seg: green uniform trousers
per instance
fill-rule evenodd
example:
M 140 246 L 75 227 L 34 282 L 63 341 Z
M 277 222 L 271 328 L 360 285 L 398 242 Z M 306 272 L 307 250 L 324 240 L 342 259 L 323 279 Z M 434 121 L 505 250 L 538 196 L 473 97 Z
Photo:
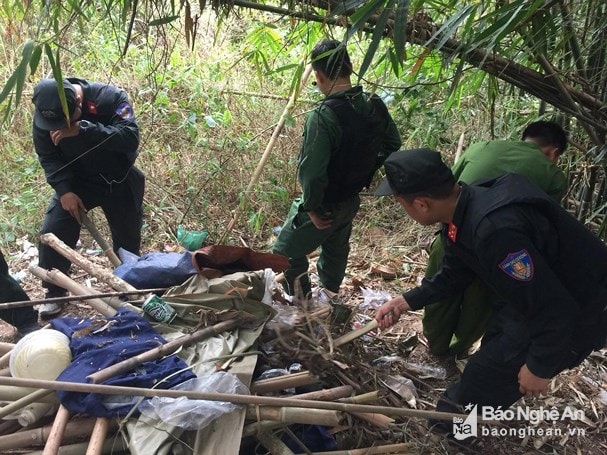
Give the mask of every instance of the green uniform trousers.
M 345 273 L 350 248 L 349 241 L 352 229 L 352 222 L 358 211 L 361 199 L 357 196 L 342 202 L 323 207 L 323 212 L 333 219 L 331 228 L 320 230 L 315 227 L 307 213 L 300 210 L 301 198 L 297 198 L 292 204 L 287 218 L 273 248 L 274 253 L 281 254 L 289 258 L 289 268 L 284 272 L 289 294 L 294 295 L 296 290 L 295 282 L 299 281 L 303 298 L 312 290 L 308 274 L 309 263 L 307 255 L 320 247 L 321 249 L 317 269 L 321 285 L 332 292 L 338 292 Z
M 491 313 L 492 291 L 477 277 L 462 294 L 452 296 L 448 299 L 442 300 L 424 307 L 423 326 L 423 332 L 428 342 L 431 352 L 436 355 L 455 355 L 467 352 L 472 345 L 485 333 Z M 444 239 L 439 235 L 432 243 L 425 276 L 431 277 L 440 269 L 444 254 Z

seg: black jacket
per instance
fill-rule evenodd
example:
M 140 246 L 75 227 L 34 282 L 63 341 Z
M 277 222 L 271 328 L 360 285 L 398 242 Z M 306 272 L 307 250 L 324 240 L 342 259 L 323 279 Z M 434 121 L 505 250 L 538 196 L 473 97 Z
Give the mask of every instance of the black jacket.
M 82 115 L 80 119 L 91 123 L 75 137 L 64 138 L 57 147 L 52 143 L 49 132 L 33 126 L 33 137 L 35 149 L 45 173 L 46 179 L 59 196 L 69 192 L 76 192 L 84 185 L 90 187 L 108 188 L 111 184 L 123 182 L 131 169 L 138 154 L 139 132 L 132 107 L 125 92 L 115 86 L 73 78 L 69 78 L 70 82 L 80 85 L 83 91 Z
M 558 371 L 564 354 L 570 351 L 603 347 L 605 330 L 605 320 L 599 323 L 607 304 L 607 248 L 604 243 L 537 187 L 519 174 L 507 174 L 506 176 L 469 186 L 462 184 L 462 190 L 451 226 L 444 225 L 442 233 L 445 238 L 445 257 L 441 270 L 432 278 L 423 280 L 421 287 L 409 291 L 403 295 L 412 308 L 418 308 L 465 288 L 477 274 L 499 297 L 494 306 L 494 319 L 512 342 L 527 350 L 526 364 L 533 373 L 541 377 L 551 377 Z

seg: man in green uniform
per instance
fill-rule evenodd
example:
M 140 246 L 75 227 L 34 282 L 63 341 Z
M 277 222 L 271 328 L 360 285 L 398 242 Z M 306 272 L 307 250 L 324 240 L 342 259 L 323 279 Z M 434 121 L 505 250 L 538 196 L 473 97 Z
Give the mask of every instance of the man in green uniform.
M 565 150 L 567 145 L 567 136 L 564 130 L 555 122 L 539 121 L 530 124 L 523 132 L 521 141 L 487 141 L 471 145 L 454 165 L 452 170 L 456 180 L 468 184 L 480 179 L 491 179 L 510 172 L 522 174 L 559 202 L 564 195 L 567 187 L 567 178 L 556 164 L 559 157 Z M 477 279 L 462 293 L 426 306 L 424 310 L 423 329 L 432 353 L 436 355 L 457 355 L 465 353 L 485 332 L 490 316 L 491 290 Z M 430 278 L 439 271 L 443 260 L 444 248 L 442 239 L 439 235 L 432 244 L 425 276 Z
M 289 267 L 285 272 L 287 291 L 293 296 L 296 290 L 295 283 L 299 281 L 303 298 L 312 290 L 307 272 L 309 265 L 307 255 L 319 247 L 321 251 L 317 266 L 318 273 L 322 287 L 337 294 L 346 270 L 352 222 L 360 206 L 359 192 L 370 184 L 375 172 L 389 155 L 400 148 L 401 142 L 398 131 L 385 105 L 379 97 L 365 93 L 361 86 L 352 86 L 350 79 L 352 72 L 352 65 L 346 49 L 342 43 L 332 40 L 322 40 L 312 51 L 312 64 L 318 88 L 326 97 L 307 117 L 304 132 L 303 144 L 298 159 L 298 180 L 302 188 L 302 195 L 293 202 L 287 218 L 273 248 L 273 252 L 289 257 Z

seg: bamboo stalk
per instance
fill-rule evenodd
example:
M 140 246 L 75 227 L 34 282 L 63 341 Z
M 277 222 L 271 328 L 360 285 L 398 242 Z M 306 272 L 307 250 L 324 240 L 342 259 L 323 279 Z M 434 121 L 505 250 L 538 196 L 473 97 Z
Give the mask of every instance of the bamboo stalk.
M 363 326 L 340 337 L 335 339 L 333 343 L 335 347 L 339 347 L 373 330 L 378 327 L 378 323 L 375 319 Z
M 293 455 L 293 452 L 287 447 L 285 443 L 269 432 L 264 432 L 256 435 L 256 437 L 261 444 L 268 450 L 270 454 L 275 455 Z
M 372 455 L 395 454 L 407 455 L 410 454 L 418 454 L 420 450 L 412 444 L 408 443 L 402 443 L 400 444 L 394 444 L 347 450 L 343 450 L 327 452 L 314 452 L 310 455 Z
M 94 384 L 98 384 L 118 375 L 134 369 L 143 363 L 149 361 L 173 354 L 182 347 L 186 347 L 217 334 L 234 329 L 242 323 L 241 319 L 233 319 L 218 323 L 212 326 L 197 331 L 192 334 L 183 336 L 145 352 L 125 360 L 92 374 L 87 377 L 87 381 Z
M 455 417 L 465 419 L 468 415 L 435 411 L 430 411 L 382 406 L 364 405 L 334 402 L 327 402 L 312 400 L 301 400 L 286 398 L 207 392 L 156 389 L 83 383 L 19 378 L 6 378 L 0 377 L 0 385 L 8 385 L 55 390 L 63 390 L 75 392 L 117 395 L 155 397 L 153 396 L 174 398 L 185 397 L 191 399 L 217 401 L 224 401 L 239 404 L 252 404 L 273 406 L 298 407 L 334 410 L 348 412 L 359 412 L 380 413 L 386 415 L 412 417 L 427 419 L 447 420 L 451 421 Z
M 40 236 L 41 242 L 50 246 L 60 254 L 89 273 L 90 275 L 95 277 L 99 280 L 106 283 L 117 291 L 136 291 L 136 288 L 104 268 L 96 265 L 71 248 L 58 238 L 52 233 L 47 233 Z
M 14 343 L 0 342 L 0 354 L 4 354 L 11 351 L 14 347 L 15 345 Z
M 290 374 L 274 378 L 271 378 L 254 381 L 251 385 L 250 389 L 252 393 L 257 393 L 261 394 L 276 391 L 313 384 L 318 382 L 319 378 L 306 371 Z
M 101 455 L 103 447 L 110 423 L 109 419 L 102 417 L 96 419 L 94 427 L 91 436 L 89 444 L 86 451 L 86 455 Z
M 10 386 L 0 386 L 0 401 L 15 401 L 20 399 L 30 394 L 34 391 L 30 388 Z M 49 403 L 54 401 L 56 397 L 49 396 L 42 398 L 35 401 L 41 403 Z
M 305 424 L 331 426 L 336 426 L 343 423 L 344 417 L 342 413 L 338 411 L 318 409 L 287 407 L 277 407 L 248 405 L 246 412 L 246 418 L 253 420 L 266 420 L 280 422 L 288 424 L 298 423 Z
M 43 455 L 57 455 L 68 422 L 70 418 L 70 412 L 61 404 L 58 410 L 53 424 L 50 431 L 43 453 Z
M 371 403 L 377 401 L 379 393 L 378 391 L 374 391 L 366 393 L 339 399 L 340 402 L 348 403 L 361 404 L 366 404 Z
M 257 182 L 275 144 L 280 134 L 289 115 L 292 110 L 299 95 L 299 90 L 294 89 L 287 103 L 268 143 L 244 193 L 244 201 L 248 198 L 254 186 Z M 234 216 L 229 222 L 225 232 L 220 239 L 219 244 L 223 243 L 235 225 L 240 215 L 241 210 L 238 206 L 234 211 Z M 299 89 L 305 85 L 312 71 L 312 67 L 309 63 L 303 72 Z
M 116 438 L 113 438 L 104 442 L 100 453 L 104 455 L 108 454 L 121 453 L 128 450 L 128 445 L 121 436 Z M 58 455 L 81 455 L 86 452 L 89 442 L 84 442 L 80 443 L 61 446 L 58 452 Z M 42 455 L 43 451 L 33 451 L 28 453 L 31 455 Z
M 130 291 L 123 291 L 103 293 L 83 295 L 74 295 L 44 299 L 31 300 L 10 302 L 6 303 L 0 303 L 0 310 L 17 308 L 48 303 L 65 303 L 75 301 L 81 301 L 99 298 L 116 297 L 122 297 L 134 295 L 143 295 L 153 293 L 158 293 L 166 291 L 169 288 L 154 288 L 149 289 Z M 0 342 L 0 353 L 6 352 L 4 345 L 13 345 L 10 343 L 4 343 Z
M 0 436 L 0 453 L 6 453 L 6 450 L 34 446 L 42 446 L 48 438 L 53 425 L 48 425 L 43 427 L 27 430 L 20 431 L 16 433 Z M 86 418 L 70 422 L 66 426 L 63 439 L 66 441 L 72 441 L 81 440 L 89 437 L 95 424 L 95 418 Z M 117 427 L 117 423 L 112 422 L 111 431 L 116 431 Z
M 80 212 L 80 216 L 82 223 L 103 251 L 104 255 L 106 255 L 114 267 L 121 265 L 121 261 L 113 250 L 113 249 L 106 240 L 101 234 L 92 221 L 85 212 L 81 210 Z
M 48 281 L 69 291 L 73 294 L 79 294 L 86 295 L 90 294 L 90 289 L 83 286 L 70 279 L 69 277 L 58 270 L 54 269 L 50 271 L 37 266 L 30 266 L 29 269 L 31 273 L 45 281 Z M 111 304 L 100 299 L 89 299 L 88 304 L 98 312 L 107 317 L 115 315 L 116 311 L 115 307 L 119 307 L 123 306 L 122 303 L 118 304 Z
M 14 412 L 21 409 L 30 404 L 34 402 L 37 402 L 41 399 L 53 393 L 53 391 L 44 389 L 39 389 L 5 406 L 0 409 L 0 419 L 1 419 Z
M 297 399 L 314 400 L 327 401 L 331 401 L 350 396 L 353 392 L 353 388 L 348 385 L 345 385 L 337 387 L 301 394 L 291 396 L 290 398 Z

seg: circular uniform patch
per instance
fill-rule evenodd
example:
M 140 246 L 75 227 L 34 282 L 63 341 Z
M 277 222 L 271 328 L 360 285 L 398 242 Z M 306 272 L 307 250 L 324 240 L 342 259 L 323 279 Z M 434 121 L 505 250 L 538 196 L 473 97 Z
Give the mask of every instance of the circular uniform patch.
M 134 116 L 134 114 L 132 106 L 127 102 L 120 103 L 116 110 L 116 114 L 125 120 L 131 120 Z

